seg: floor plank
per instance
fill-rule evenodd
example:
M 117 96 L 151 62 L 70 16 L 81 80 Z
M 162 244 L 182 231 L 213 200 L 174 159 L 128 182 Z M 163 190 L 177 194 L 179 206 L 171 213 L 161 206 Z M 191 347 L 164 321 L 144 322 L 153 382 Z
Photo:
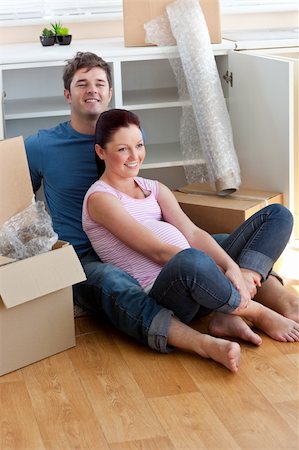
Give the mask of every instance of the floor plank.
M 171 354 L 161 354 L 154 352 L 150 349 L 146 349 L 141 346 L 137 346 L 127 339 L 122 340 L 118 339 L 117 344 L 123 357 L 131 369 L 133 376 L 147 398 L 177 394 L 197 391 L 197 387 L 177 357 L 175 352 Z
M 198 386 L 199 390 L 210 405 L 220 420 L 226 427 L 240 447 L 245 449 L 260 448 L 284 448 L 285 442 L 289 443 L 289 448 L 296 448 L 298 435 L 292 429 L 286 421 L 282 419 L 273 406 L 267 399 L 255 386 L 252 379 L 247 374 L 247 366 L 243 364 L 240 371 L 234 375 L 229 373 L 211 361 L 197 361 L 195 358 L 192 360 L 183 354 L 180 359 Z M 260 377 L 269 378 L 269 373 L 264 374 L 261 372 Z
M 295 445 L 297 441 L 297 450 L 299 447 L 299 401 L 297 400 L 290 400 L 290 401 L 275 403 L 273 405 L 276 410 L 283 420 L 286 421 L 296 434 L 297 436 L 297 440 L 295 440 Z
M 1 433 L 0 448 L 7 450 L 43 450 L 45 449 L 36 418 L 35 417 L 28 391 L 24 383 L 18 381 L 16 382 L 8 382 L 0 384 L 1 398 Z
M 245 371 L 246 375 L 256 387 L 270 403 L 282 402 L 295 399 L 299 399 L 299 393 L 298 374 L 294 367 L 293 363 L 280 351 L 288 347 L 288 343 L 280 343 L 274 344 L 272 340 L 266 336 L 263 336 L 263 343 L 259 348 L 243 346 L 242 351 L 242 362 L 241 371 Z
M 140 440 L 132 441 L 128 441 L 120 443 L 116 443 L 110 444 L 110 449 L 113 450 L 175 450 L 176 447 L 174 447 L 169 438 L 161 437 L 157 437 L 153 439 Z
M 179 449 L 212 449 L 219 448 L 219 435 L 221 435 L 221 442 L 222 448 L 233 449 L 240 449 L 232 435 L 210 406 L 201 393 L 200 392 L 161 397 L 149 400 L 160 421 L 163 425 L 175 447 Z
M 76 372 L 81 379 L 87 396 L 92 404 L 95 416 L 102 427 L 106 438 L 109 443 L 151 438 L 165 434 L 161 425 L 153 413 L 142 392 L 135 380 L 130 369 L 123 358 L 118 348 L 105 329 L 96 333 L 78 338 L 78 345 L 75 351 L 70 352 L 70 357 Z
M 78 449 L 99 449 L 108 450 L 109 448 L 99 423 L 94 416 L 92 406 L 88 399 L 82 386 L 81 382 L 70 361 L 68 356 L 68 352 L 63 352 L 59 354 L 22 369 L 24 380 L 30 396 L 34 412 L 43 440 L 45 448 L 53 450 Z

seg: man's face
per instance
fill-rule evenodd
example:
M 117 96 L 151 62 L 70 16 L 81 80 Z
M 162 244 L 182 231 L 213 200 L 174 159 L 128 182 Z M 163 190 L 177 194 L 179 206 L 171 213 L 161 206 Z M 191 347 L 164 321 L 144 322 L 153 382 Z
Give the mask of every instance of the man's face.
M 109 86 L 106 73 L 104 70 L 98 67 L 94 67 L 86 72 L 86 68 L 79 69 L 74 76 L 70 86 L 70 90 L 65 90 L 64 95 L 67 101 L 70 105 L 72 116 L 76 115 L 78 117 L 87 116 L 92 120 L 96 120 L 103 111 L 107 110 L 112 96 L 112 90 Z

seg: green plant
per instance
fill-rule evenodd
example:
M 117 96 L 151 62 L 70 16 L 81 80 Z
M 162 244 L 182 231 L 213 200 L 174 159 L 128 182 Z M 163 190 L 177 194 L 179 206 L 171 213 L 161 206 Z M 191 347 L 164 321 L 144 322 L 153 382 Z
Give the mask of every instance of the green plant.
M 52 30 L 47 28 L 44 28 L 42 31 L 42 36 L 47 37 L 45 38 L 50 37 L 54 36 L 54 34 Z
M 60 30 L 59 34 L 63 36 L 65 36 L 69 35 L 69 29 L 66 27 L 61 27 Z
M 60 32 L 62 25 L 60 22 L 54 22 L 56 23 L 51 23 L 52 30 L 55 35 L 56 35 L 60 34 Z
M 69 34 L 69 29 L 67 27 L 63 27 L 61 23 L 59 22 L 54 22 L 56 23 L 51 23 L 52 29 L 54 34 L 56 35 L 65 36 Z

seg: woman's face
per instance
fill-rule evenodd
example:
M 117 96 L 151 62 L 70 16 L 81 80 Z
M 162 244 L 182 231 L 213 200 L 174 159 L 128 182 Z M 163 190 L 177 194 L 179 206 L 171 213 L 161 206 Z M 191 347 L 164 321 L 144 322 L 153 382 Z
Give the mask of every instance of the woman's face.
M 121 128 L 115 132 L 111 140 L 107 144 L 105 150 L 96 143 L 96 151 L 98 155 L 105 163 L 105 173 L 117 175 L 123 178 L 128 178 L 137 175 L 145 157 L 145 149 L 141 130 L 135 125 L 129 125 L 131 126 Z

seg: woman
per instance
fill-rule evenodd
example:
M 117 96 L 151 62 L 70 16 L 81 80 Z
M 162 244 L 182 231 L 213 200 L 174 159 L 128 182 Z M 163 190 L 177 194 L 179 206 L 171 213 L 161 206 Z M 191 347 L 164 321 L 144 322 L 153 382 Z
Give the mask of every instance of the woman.
M 141 127 L 137 116 L 130 111 L 114 109 L 101 114 L 96 127 L 96 143 L 95 148 L 101 175 L 99 180 L 93 184 L 86 194 L 83 206 L 83 227 L 100 258 L 121 268 L 137 279 L 145 290 L 160 303 L 172 310 L 180 322 L 189 323 L 196 316 L 202 316 L 214 311 L 244 317 L 274 339 L 282 341 L 299 341 L 299 324 L 288 319 L 252 300 L 262 282 L 267 279 L 273 265 L 287 244 L 292 228 L 292 217 L 289 211 L 281 205 L 272 205 L 255 214 L 237 229 L 225 242 L 226 251 L 207 233 L 194 225 L 181 209 L 171 191 L 159 182 L 142 178 L 137 176 L 145 157 L 145 151 Z M 186 344 L 178 342 L 176 346 L 195 351 L 202 356 L 214 359 L 234 372 L 239 368 L 240 349 L 237 343 L 202 334 L 194 330 L 195 345 Z M 249 331 L 247 339 L 259 346 L 262 340 L 255 332 Z

